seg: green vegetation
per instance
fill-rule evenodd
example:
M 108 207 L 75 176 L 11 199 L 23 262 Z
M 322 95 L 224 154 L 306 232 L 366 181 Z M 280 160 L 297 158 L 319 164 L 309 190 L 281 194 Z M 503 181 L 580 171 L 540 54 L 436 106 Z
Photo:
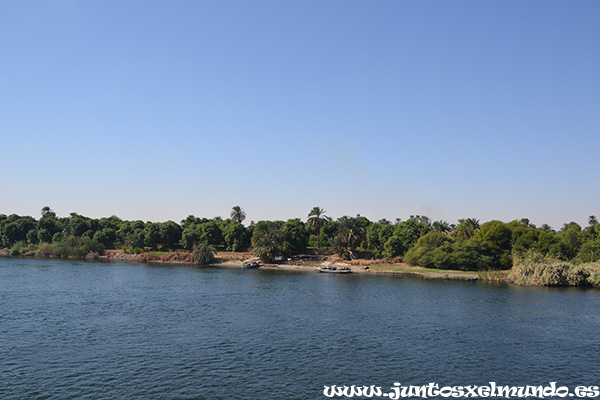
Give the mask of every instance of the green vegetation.
M 308 227 L 316 231 L 317 241 L 317 249 L 320 249 L 320 240 L 321 228 L 331 219 L 325 215 L 325 210 L 319 207 L 314 207 L 309 213 L 307 219 L 307 223 Z
M 70 258 L 83 258 L 90 253 L 95 254 L 101 254 L 104 250 L 104 246 L 95 240 L 87 237 L 82 237 L 78 238 L 74 236 L 68 236 L 62 240 L 52 243 L 44 243 L 40 245 L 37 251 L 37 255 L 43 257 Z
M 600 262 L 577 264 L 545 256 L 536 252 L 529 252 L 523 256 L 519 256 L 515 265 L 510 272 L 510 279 L 515 283 L 530 286 L 585 286 L 600 287 Z
M 236 222 L 241 223 L 245 220 L 246 216 L 246 214 L 244 210 L 239 206 L 234 206 L 232 209 L 230 216 L 232 220 Z
M 202 243 L 195 247 L 193 253 L 193 259 L 195 263 L 202 265 L 207 265 L 215 262 L 215 254 L 216 250 L 214 246 L 206 242 L 202 242 Z
M 350 217 L 345 215 L 333 221 L 321 207 L 312 207 L 305 222 L 297 218 L 284 221 L 259 221 L 248 226 L 242 225 L 247 213 L 239 206 L 232 207 L 231 218 L 200 218 L 190 215 L 178 223 L 173 221 L 159 222 L 125 221 L 115 216 L 95 219 L 72 213 L 67 217 L 59 217 L 47 206 L 42 209 L 39 221 L 30 216 L 8 215 L 0 214 L 0 248 L 10 255 L 35 255 L 50 257 L 84 257 L 90 253 L 102 254 L 103 250 L 118 248 L 130 253 L 148 252 L 154 255 L 166 254 L 173 251 L 193 251 L 196 262 L 204 262 L 215 250 L 246 251 L 250 249 L 265 263 L 302 254 L 311 248 L 325 254 L 334 252 L 346 259 L 365 258 L 385 258 L 396 262 L 404 261 L 410 265 L 438 270 L 479 271 L 493 271 L 508 270 L 515 265 L 512 274 L 516 282 L 553 285 L 595 285 L 600 278 L 595 266 L 600 260 L 600 224 L 595 216 L 590 216 L 587 228 L 570 221 L 556 232 L 546 224 L 536 228 L 528 219 L 515 220 L 507 223 L 495 220 L 482 223 L 476 218 L 460 219 L 456 225 L 443 221 L 432 221 L 426 216 L 414 215 L 403 221 L 397 218 L 394 223 L 384 219 L 375 223 L 362 216 Z M 531 254 L 537 254 L 538 262 L 530 262 Z

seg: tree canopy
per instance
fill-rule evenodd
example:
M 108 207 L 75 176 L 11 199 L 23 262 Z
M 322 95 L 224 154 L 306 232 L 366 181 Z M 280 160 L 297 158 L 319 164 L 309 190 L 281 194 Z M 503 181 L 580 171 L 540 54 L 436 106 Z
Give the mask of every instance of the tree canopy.
M 37 220 L 30 216 L 0 214 L 0 248 L 21 248 L 25 246 L 40 248 L 49 244 L 55 245 L 59 254 L 80 254 L 85 251 L 97 251 L 114 248 L 144 250 L 195 250 L 209 246 L 214 250 L 240 251 L 251 250 L 264 261 L 272 262 L 279 257 L 290 257 L 314 250 L 339 253 L 342 257 L 353 258 L 359 256 L 404 260 L 410 264 L 428 267 L 455 269 L 502 269 L 511 267 L 514 257 L 531 251 L 565 261 L 587 262 L 600 260 L 600 224 L 593 214 L 588 219 L 588 226 L 583 227 L 574 222 L 564 224 L 557 232 L 545 223 L 537 227 L 526 218 L 516 219 L 507 223 L 495 220 L 482 223 L 476 218 L 459 219 L 456 224 L 441 220 L 432 222 L 427 216 L 413 215 L 404 221 L 397 217 L 393 223 L 386 219 L 373 222 L 363 216 L 343 216 L 335 220 L 327 216 L 325 210 L 320 207 L 312 207 L 305 222 L 296 217 L 285 221 L 259 221 L 246 227 L 241 223 L 246 214 L 240 206 L 233 207 L 231 218 L 201 218 L 190 214 L 178 223 L 171 221 L 161 222 L 127 221 L 114 216 L 95 219 L 74 212 L 66 217 L 60 217 L 48 206 L 41 208 L 41 217 Z

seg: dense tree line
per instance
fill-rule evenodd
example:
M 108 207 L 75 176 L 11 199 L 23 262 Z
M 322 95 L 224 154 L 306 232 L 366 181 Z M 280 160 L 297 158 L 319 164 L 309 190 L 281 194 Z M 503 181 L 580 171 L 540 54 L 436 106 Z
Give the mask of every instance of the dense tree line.
M 444 232 L 432 229 L 420 238 L 413 247 L 407 251 L 404 258 L 409 264 L 430 267 L 449 269 L 478 270 L 485 269 L 508 269 L 512 267 L 514 258 L 531 252 L 542 256 L 564 261 L 573 261 L 581 263 L 600 261 L 600 227 L 595 216 L 590 216 L 589 225 L 585 228 L 574 222 L 566 224 L 559 231 L 555 231 L 545 224 L 540 227 L 533 225 L 527 219 L 517 220 L 506 223 L 496 220 L 487 222 L 478 227 L 478 221 L 461 221 L 454 231 Z
M 347 259 L 359 256 L 403 260 L 413 265 L 446 269 L 478 270 L 483 269 L 509 269 L 515 255 L 532 251 L 562 260 L 582 262 L 598 261 L 600 257 L 600 226 L 595 216 L 590 217 L 588 226 L 584 228 L 572 222 L 555 231 L 547 225 L 536 227 L 526 219 L 511 222 L 491 221 L 482 224 L 475 218 L 460 220 L 455 225 L 444 221 L 432 221 L 426 216 L 411 216 L 406 220 L 373 222 L 360 215 L 355 217 L 343 216 L 335 220 L 328 217 L 323 209 L 315 207 L 307 214 L 306 222 L 296 218 L 285 221 L 264 221 L 243 225 L 246 214 L 240 206 L 234 206 L 229 218 L 201 218 L 191 215 L 177 223 L 173 221 L 161 222 L 125 221 L 115 216 L 95 219 L 72 213 L 67 217 L 59 217 L 48 207 L 43 207 L 39 221 L 32 217 L 0 214 L 0 248 L 9 248 L 14 255 L 37 249 L 39 255 L 81 256 L 91 252 L 101 252 L 105 249 L 121 248 L 133 252 L 156 250 L 166 251 L 203 249 L 205 255 L 213 250 L 242 251 L 250 249 L 265 262 L 304 253 L 310 248 L 317 251 L 334 252 Z

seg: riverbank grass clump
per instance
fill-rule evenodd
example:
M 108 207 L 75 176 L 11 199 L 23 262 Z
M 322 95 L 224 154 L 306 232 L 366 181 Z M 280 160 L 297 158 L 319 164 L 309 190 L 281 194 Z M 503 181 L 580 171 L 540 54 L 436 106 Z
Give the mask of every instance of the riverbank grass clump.
M 44 243 L 40 245 L 36 252 L 36 256 L 40 257 L 63 258 L 84 258 L 90 254 L 102 254 L 104 250 L 104 246 L 97 241 L 89 238 L 78 238 L 70 236 L 60 241 L 52 243 Z
M 600 287 L 600 262 L 576 264 L 575 263 L 547 257 L 537 253 L 528 253 L 522 256 L 516 257 L 515 265 L 510 272 L 510 280 L 519 285 L 534 286 L 549 286 Z
M 29 254 L 31 254 L 34 250 L 35 252 L 35 246 L 28 244 L 24 241 L 18 241 L 10 248 L 9 253 L 12 256 L 23 256 Z
M 194 263 L 202 265 L 208 265 L 214 263 L 216 259 L 215 256 L 216 251 L 215 247 L 205 242 L 202 242 L 194 248 L 192 255 Z

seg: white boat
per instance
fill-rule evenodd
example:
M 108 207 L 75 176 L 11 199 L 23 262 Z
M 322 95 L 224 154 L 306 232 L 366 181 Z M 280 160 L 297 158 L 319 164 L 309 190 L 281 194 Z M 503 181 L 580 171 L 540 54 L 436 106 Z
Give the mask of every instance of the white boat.
M 323 266 L 317 266 L 316 268 L 319 272 L 326 273 L 332 273 L 345 274 L 352 273 L 351 269 L 347 267 L 343 267 Z
M 243 262 L 242 267 L 242 268 L 247 269 L 253 268 L 257 268 L 261 266 L 260 262 L 256 260 L 250 260 Z

